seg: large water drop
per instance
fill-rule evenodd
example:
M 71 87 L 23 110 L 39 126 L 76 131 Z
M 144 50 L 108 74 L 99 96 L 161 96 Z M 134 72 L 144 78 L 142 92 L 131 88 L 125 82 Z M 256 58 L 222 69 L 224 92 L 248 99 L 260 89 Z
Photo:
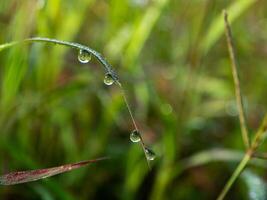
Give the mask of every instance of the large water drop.
M 83 63 L 84 64 L 88 63 L 91 59 L 91 53 L 86 50 L 80 49 L 78 53 L 78 58 L 79 62 Z
M 133 142 L 138 142 L 142 139 L 141 138 L 140 134 L 138 130 L 133 130 L 130 135 L 130 140 Z
M 106 73 L 104 79 L 104 83 L 107 85 L 112 85 L 114 82 L 114 80 L 111 74 L 110 73 Z

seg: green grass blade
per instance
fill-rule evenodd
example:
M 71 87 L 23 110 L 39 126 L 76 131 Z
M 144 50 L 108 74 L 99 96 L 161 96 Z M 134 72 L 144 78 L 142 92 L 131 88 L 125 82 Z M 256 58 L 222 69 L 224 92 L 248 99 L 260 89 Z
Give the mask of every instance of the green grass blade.
M 224 23 L 221 12 L 212 22 L 202 42 L 202 45 L 200 50 L 204 53 L 203 54 L 207 53 L 210 49 L 221 36 L 223 35 L 224 31 Z M 239 0 L 235 1 L 227 8 L 226 9 L 229 15 L 229 20 L 230 24 L 232 23 L 241 15 L 251 6 L 257 1 L 255 0 Z

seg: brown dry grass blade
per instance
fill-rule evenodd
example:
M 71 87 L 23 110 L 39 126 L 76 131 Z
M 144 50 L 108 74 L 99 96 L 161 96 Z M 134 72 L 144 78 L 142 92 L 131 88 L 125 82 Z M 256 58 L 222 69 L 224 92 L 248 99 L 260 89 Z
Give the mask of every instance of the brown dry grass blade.
M 91 163 L 97 162 L 102 160 L 109 159 L 106 157 L 102 157 L 104 158 L 100 158 L 92 160 L 88 160 L 70 164 L 67 164 L 56 167 L 41 169 L 33 170 L 21 171 L 13 172 L 0 176 L 0 185 L 12 185 L 24 183 L 38 180 L 53 176 L 59 174 L 73 170 L 87 165 Z

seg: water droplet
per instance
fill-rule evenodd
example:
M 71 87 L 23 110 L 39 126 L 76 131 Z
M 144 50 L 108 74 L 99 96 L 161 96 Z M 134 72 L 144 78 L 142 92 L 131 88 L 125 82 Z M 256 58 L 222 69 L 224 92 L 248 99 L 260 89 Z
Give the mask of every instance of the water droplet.
M 145 148 L 145 153 L 148 160 L 154 160 L 156 158 L 156 154 L 150 149 L 146 147 Z
M 114 82 L 114 80 L 111 74 L 110 73 L 106 73 L 104 79 L 104 83 L 107 85 L 112 85 Z
M 91 59 L 91 53 L 86 50 L 80 49 L 78 54 L 78 58 L 79 62 L 83 63 L 84 64 L 88 63 Z
M 138 130 L 133 130 L 130 135 L 130 140 L 133 142 L 138 142 L 142 139 L 141 138 L 140 134 Z

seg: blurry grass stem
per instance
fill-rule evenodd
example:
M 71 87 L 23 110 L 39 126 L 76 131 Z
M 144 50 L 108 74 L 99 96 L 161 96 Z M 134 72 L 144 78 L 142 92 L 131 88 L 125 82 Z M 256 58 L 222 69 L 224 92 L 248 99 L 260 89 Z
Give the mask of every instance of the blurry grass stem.
M 252 157 L 254 157 L 255 153 L 260 145 L 261 145 L 267 130 L 267 114 L 265 114 L 263 121 L 259 129 L 256 133 L 254 138 L 253 138 L 251 146 L 246 152 L 246 153 L 241 161 L 230 178 L 227 182 L 222 191 L 217 199 L 219 200 L 223 200 L 235 181 L 244 169 Z
M 267 114 L 265 114 L 263 121 L 260 127 L 256 133 L 253 139 L 251 144 L 247 150 L 246 153 L 242 159 L 232 175 L 227 182 L 224 187 L 217 199 L 219 200 L 223 200 L 235 181 L 247 165 L 248 163 L 255 154 L 259 146 L 263 143 L 265 134 L 266 134 L 267 128 Z M 233 47 L 232 37 L 231 35 L 230 26 L 227 20 L 227 13 L 225 10 L 223 11 L 225 26 L 226 34 L 228 46 L 232 63 L 232 67 L 234 79 L 235 81 L 236 91 L 237 101 L 239 108 L 239 112 L 240 122 L 242 129 L 242 131 L 246 130 L 244 114 L 242 104 L 241 95 L 238 78 L 238 72 L 236 69 L 236 62 Z M 247 131 L 246 132 L 242 132 L 243 139 L 245 138 L 244 142 L 248 142 L 248 138 Z M 245 143 L 247 145 L 250 143 Z
M 238 109 L 240 125 L 241 126 L 241 130 L 243 141 L 247 149 L 250 145 L 248 133 L 246 122 L 245 111 L 244 113 L 244 108 L 240 86 L 239 76 L 238 71 L 237 62 L 235 54 L 234 46 L 232 37 L 231 30 L 230 26 L 228 22 L 228 16 L 226 10 L 223 11 L 225 26 L 225 31 L 227 42 L 229 53 L 230 56 L 232 73 L 235 87 L 235 91 L 236 101 Z

